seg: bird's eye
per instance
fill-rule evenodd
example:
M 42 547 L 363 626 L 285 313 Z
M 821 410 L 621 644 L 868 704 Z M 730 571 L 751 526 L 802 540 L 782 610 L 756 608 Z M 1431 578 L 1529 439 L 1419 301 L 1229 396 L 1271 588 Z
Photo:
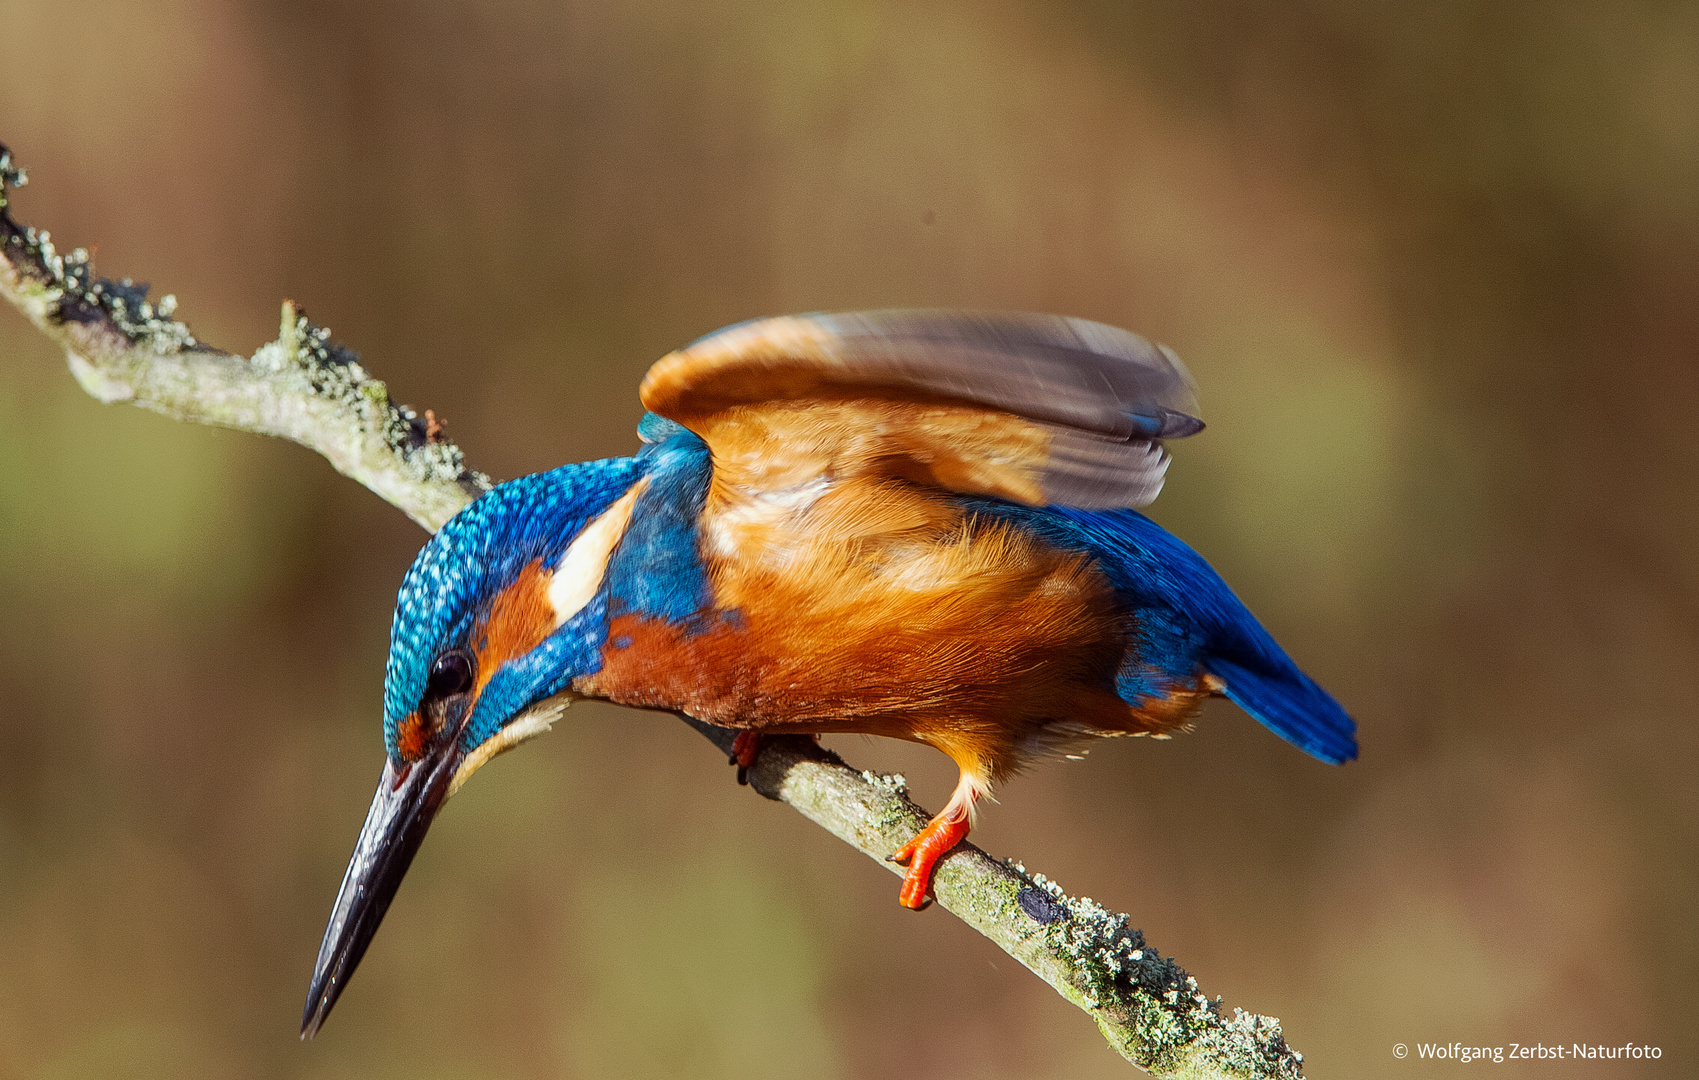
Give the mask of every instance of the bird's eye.
M 444 654 L 437 659 L 428 678 L 425 693 L 426 700 L 438 700 L 466 693 L 473 687 L 474 667 L 472 658 L 463 651 L 455 650 Z

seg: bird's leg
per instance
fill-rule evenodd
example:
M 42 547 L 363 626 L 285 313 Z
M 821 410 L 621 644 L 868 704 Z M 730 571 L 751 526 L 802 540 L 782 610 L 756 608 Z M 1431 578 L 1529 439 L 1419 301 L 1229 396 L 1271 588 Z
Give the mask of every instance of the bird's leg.
M 909 909 L 921 910 L 930 902 L 927 898 L 935 863 L 968 835 L 975 803 L 987 788 L 982 780 L 963 771 L 950 801 L 914 838 L 886 859 L 908 866 L 898 900 Z
M 748 769 L 753 765 L 759 752 L 760 742 L 760 732 L 753 729 L 742 729 L 736 735 L 732 748 L 730 762 L 738 767 L 737 782 L 741 785 L 748 785 Z

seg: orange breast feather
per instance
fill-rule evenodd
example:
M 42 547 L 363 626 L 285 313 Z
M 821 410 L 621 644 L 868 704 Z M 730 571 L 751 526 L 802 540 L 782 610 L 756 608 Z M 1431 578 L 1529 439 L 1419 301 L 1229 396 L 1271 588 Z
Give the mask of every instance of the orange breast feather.
M 1043 747 L 1045 727 L 1104 734 L 1159 730 L 1183 719 L 1137 713 L 1113 693 L 1113 675 L 1126 654 L 1132 629 L 1117 608 L 1107 579 L 1084 556 L 1051 548 L 1004 524 L 974 519 L 942 494 L 897 481 L 860 480 L 830 485 L 806 506 L 755 509 L 718 486 L 703 520 L 704 542 L 718 620 L 704 633 L 630 615 L 614 620 L 602 671 L 580 683 L 579 691 L 639 706 L 679 709 L 711 723 L 779 732 L 857 731 L 935 744 L 966 767 L 995 779 L 1016 769 L 1025 755 Z

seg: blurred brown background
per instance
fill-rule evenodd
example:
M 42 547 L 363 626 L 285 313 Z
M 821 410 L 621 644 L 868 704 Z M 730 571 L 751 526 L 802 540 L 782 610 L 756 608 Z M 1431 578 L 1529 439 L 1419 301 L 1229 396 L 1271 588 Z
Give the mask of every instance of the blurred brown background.
M 501 478 L 634 448 L 635 384 L 653 358 L 701 333 L 753 315 L 903 304 L 1058 310 L 1131 328 L 1176 347 L 1199 379 L 1209 431 L 1183 444 L 1155 516 L 1210 558 L 1281 640 L 1362 722 L 1362 761 L 1338 770 L 1309 761 L 1224 703 L 1174 743 L 1123 742 L 1008 784 L 975 839 L 1133 917 L 1228 1004 L 1278 1015 L 1316 1077 L 1453 1075 L 1464 1067 L 1392 1058 L 1394 1042 L 1653 1043 L 1660 1062 L 1520 1067 L 1520 1075 L 1692 1076 L 1697 1069 L 1699 678 L 1699 7 L 1692 3 L 1556 2 L 731 2 L 0 0 L 0 136 L 32 171 L 17 216 L 96 252 L 103 273 L 153 281 L 205 339 L 245 352 L 274 336 L 282 297 L 299 300 L 410 403 L 439 410 L 476 465 Z M 324 919 L 380 766 L 379 697 L 393 591 L 424 535 L 301 448 L 95 404 L 23 319 L 4 311 L 0 334 L 0 1078 L 1104 1077 L 1128 1075 L 1083 1016 L 946 914 L 900 911 L 895 879 L 788 811 L 739 789 L 710 747 L 674 720 L 591 705 L 478 778 L 440 820 L 349 993 L 316 1043 L 293 1038 Z M 943 757 L 843 738 L 853 763 L 903 769 L 935 807 L 953 780 Z

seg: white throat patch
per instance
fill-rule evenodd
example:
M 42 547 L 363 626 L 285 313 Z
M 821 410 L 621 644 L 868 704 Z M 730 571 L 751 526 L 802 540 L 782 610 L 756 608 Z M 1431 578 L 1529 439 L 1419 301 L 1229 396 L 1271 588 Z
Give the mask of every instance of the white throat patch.
M 546 732 L 578 696 L 568 691 L 534 704 L 513 719 L 493 736 L 475 749 L 461 762 L 451 780 L 446 798 L 451 798 L 472 774 L 493 758 L 528 740 Z

